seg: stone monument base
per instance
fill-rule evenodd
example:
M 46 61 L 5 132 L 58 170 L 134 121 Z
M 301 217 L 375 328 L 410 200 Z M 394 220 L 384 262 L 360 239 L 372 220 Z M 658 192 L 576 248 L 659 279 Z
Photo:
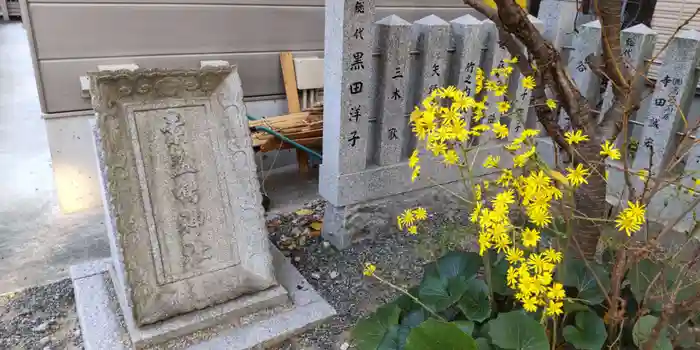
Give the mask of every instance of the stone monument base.
M 248 349 L 272 345 L 306 330 L 334 315 L 335 311 L 313 288 L 278 250 L 273 247 L 272 252 L 274 268 L 281 285 L 247 296 L 201 310 L 192 312 L 144 327 L 137 327 L 133 322 L 123 317 L 110 275 L 113 263 L 108 259 L 84 263 L 72 266 L 70 272 L 75 292 L 76 307 L 86 350 L 161 348 L 176 349 Z

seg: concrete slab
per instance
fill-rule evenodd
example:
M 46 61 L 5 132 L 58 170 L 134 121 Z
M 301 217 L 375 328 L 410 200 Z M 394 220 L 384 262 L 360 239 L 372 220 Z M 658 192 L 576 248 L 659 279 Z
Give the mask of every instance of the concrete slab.
M 109 264 L 106 260 L 85 263 L 71 267 L 71 276 L 76 293 L 76 306 L 80 322 L 82 333 L 89 336 L 84 337 L 85 350 L 98 349 L 166 348 L 171 349 L 249 349 L 259 346 L 269 346 L 301 332 L 335 315 L 335 310 L 326 302 L 277 249 L 273 248 L 272 254 L 278 280 L 289 296 L 289 303 L 247 315 L 230 315 L 226 313 L 228 303 L 241 303 L 239 299 L 210 308 L 180 316 L 151 326 L 147 329 L 137 329 L 129 326 L 122 316 L 108 272 Z M 165 342 L 162 336 L 164 331 L 172 331 L 174 326 L 192 333 Z M 203 320 L 210 328 L 199 331 L 197 326 Z M 151 340 L 164 341 L 163 343 L 147 345 L 146 336 Z
M 2 22 L 0 26 L 0 274 L 0 294 L 36 285 L 56 281 L 67 277 L 69 266 L 82 261 L 108 257 L 109 251 L 101 210 L 68 215 L 61 214 L 55 192 L 51 158 L 44 121 L 41 116 L 39 101 L 26 34 L 20 22 Z

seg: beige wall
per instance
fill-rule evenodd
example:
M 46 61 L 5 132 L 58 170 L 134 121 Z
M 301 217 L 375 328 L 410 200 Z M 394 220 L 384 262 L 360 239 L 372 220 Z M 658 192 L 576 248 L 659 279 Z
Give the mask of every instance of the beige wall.
M 90 109 L 89 101 L 80 97 L 79 76 L 101 64 L 135 63 L 142 67 L 153 68 L 197 67 L 200 60 L 226 60 L 239 65 L 246 97 L 283 94 L 278 55 L 279 51 L 292 51 L 297 55 L 322 55 L 324 30 L 324 0 L 40 0 L 36 1 L 28 0 L 25 10 L 29 16 L 25 19 L 33 43 L 43 112 L 50 113 Z M 397 14 L 410 22 L 433 13 L 448 21 L 472 11 L 465 8 L 461 0 L 378 0 L 377 20 L 389 14 Z

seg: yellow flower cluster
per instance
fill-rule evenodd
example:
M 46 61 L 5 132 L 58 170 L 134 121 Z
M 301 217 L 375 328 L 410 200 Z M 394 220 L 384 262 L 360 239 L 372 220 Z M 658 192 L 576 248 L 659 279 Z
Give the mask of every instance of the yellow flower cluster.
M 562 192 L 555 186 L 555 182 L 541 170 L 530 172 L 527 176 L 521 175 L 514 177 L 511 169 L 502 169 L 500 177 L 495 181 L 501 191 L 495 194 L 489 202 L 485 200 L 481 184 L 475 185 L 473 189 L 475 204 L 470 220 L 479 225 L 479 254 L 483 255 L 493 248 L 497 254 L 502 253 L 510 265 L 507 272 L 508 286 L 516 291 L 516 297 L 522 304 L 526 311 L 534 312 L 540 307 L 544 307 L 547 315 L 556 316 L 562 313 L 562 300 L 565 296 L 562 285 L 553 281 L 553 273 L 557 263 L 562 262 L 562 253 L 551 248 L 539 252 L 540 233 L 538 229 L 533 227 L 519 228 L 512 224 L 510 218 L 511 206 L 523 207 L 530 222 L 536 227 L 545 227 L 552 222 L 551 201 L 562 198 Z M 484 187 L 489 186 L 489 182 L 484 182 Z
M 409 233 L 413 234 L 417 234 L 417 226 L 416 226 L 418 222 L 426 220 L 428 217 L 426 208 L 420 207 L 415 207 L 417 208 L 403 210 L 402 214 L 397 216 L 397 226 L 401 229 L 406 229 Z
M 629 236 L 631 236 L 631 233 L 638 231 L 641 227 L 641 226 L 645 221 L 645 217 L 646 211 L 643 205 L 639 204 L 639 202 L 628 202 L 628 207 L 619 213 L 615 221 L 616 223 L 616 228 L 621 231 L 623 231 Z
M 547 169 L 541 169 L 540 162 L 535 162 L 537 154 L 535 137 L 539 134 L 538 130 L 527 129 L 502 147 L 512 155 L 512 166 L 505 168 L 501 166 L 501 156 L 491 153 L 484 159 L 483 167 L 497 172 L 496 189 L 488 199 L 484 192 L 491 186 L 490 180 L 473 185 L 475 207 L 469 219 L 479 227 L 479 254 L 503 254 L 508 262 L 507 281 L 526 311 L 533 312 L 543 307 L 546 315 L 554 317 L 562 313 L 562 300 L 567 296 L 562 285 L 553 280 L 554 269 L 562 260 L 562 253 L 552 248 L 542 247 L 540 230 L 553 222 L 552 202 L 564 197 L 558 183 L 569 189 L 586 184 L 590 171 L 581 164 L 566 168 L 566 175 Z M 412 152 L 408 164 L 412 171 L 412 182 L 421 175 L 421 152 L 431 154 L 447 166 L 456 165 L 460 167 L 469 165 L 462 157 L 470 150 L 474 140 L 485 132 L 492 132 L 496 139 L 506 139 L 510 136 L 509 127 L 499 121 L 481 124 L 484 114 L 491 102 L 502 116 L 507 116 L 513 106 L 504 97 L 487 103 L 488 96 L 503 97 L 508 91 L 507 81 L 514 69 L 510 66 L 518 62 L 514 57 L 491 71 L 492 80 L 488 79 L 483 70 L 476 69 L 476 99 L 453 87 L 435 89 L 410 115 L 412 130 L 421 146 Z M 641 205 L 631 203 L 617 218 L 617 227 L 628 233 L 638 230 L 644 220 L 645 211 Z M 428 218 L 425 208 L 406 209 L 397 219 L 398 226 L 412 234 L 417 234 L 417 223 Z M 573 146 L 590 140 L 580 129 L 565 132 L 566 141 Z M 614 160 L 621 158 L 620 152 L 609 140 L 601 145 L 600 154 Z M 527 227 L 518 227 L 511 222 L 511 212 L 524 212 L 529 222 Z M 523 77 L 522 86 L 527 89 L 534 89 L 537 83 L 533 77 Z M 553 110 L 557 108 L 556 101 L 549 99 L 545 104 Z M 373 267 L 365 266 L 365 274 L 374 274 Z M 490 94 L 481 94 L 484 89 Z
M 364 264 L 363 274 L 366 276 L 373 276 L 376 270 L 376 266 L 373 264 L 368 262 Z

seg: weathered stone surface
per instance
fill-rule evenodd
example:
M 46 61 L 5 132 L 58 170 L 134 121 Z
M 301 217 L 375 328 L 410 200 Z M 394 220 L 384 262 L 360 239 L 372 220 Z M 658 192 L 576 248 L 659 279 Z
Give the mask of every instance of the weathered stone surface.
M 200 70 L 139 70 L 105 71 L 90 74 L 91 92 L 96 113 L 96 134 L 104 188 L 107 223 L 113 252 L 117 291 L 124 294 L 122 308 L 126 318 L 133 318 L 135 324 L 141 326 L 228 301 L 242 295 L 264 290 L 277 284 L 273 272 L 256 174 L 239 77 L 235 67 L 208 67 Z
M 450 83 L 463 91 L 469 96 L 476 96 L 475 90 L 476 80 L 476 72 L 481 63 L 482 51 L 484 47 L 486 34 L 483 29 L 482 22 L 468 14 L 450 21 L 453 45 L 456 47 L 453 56 L 451 77 L 455 80 Z
M 633 164 L 633 169 L 648 169 L 653 174 L 659 174 L 661 170 L 665 168 L 674 150 L 673 145 L 677 144 L 676 132 L 682 130 L 683 119 L 682 115 L 687 115 L 697 83 L 696 67 L 700 54 L 700 33 L 693 30 L 682 30 L 674 37 L 670 41 L 663 57 L 663 63 L 657 77 L 656 83 L 650 106 L 646 114 L 648 116 L 642 134 Z
M 323 140 L 324 160 L 320 172 L 339 175 L 365 169 L 367 162 L 368 142 L 370 138 L 369 123 L 371 116 L 374 87 L 372 77 L 374 73 L 372 54 L 374 35 L 374 19 L 375 9 L 374 0 L 328 0 L 325 7 L 324 82 L 324 121 Z
M 538 18 L 542 20 L 543 24 L 543 33 L 544 38 L 550 41 L 555 47 L 560 49 L 564 46 L 571 45 L 572 35 L 575 31 L 577 13 L 578 1 L 554 0 L 542 0 L 539 7 Z
M 445 87 L 448 72 L 447 65 L 447 53 L 450 43 L 450 24 L 439 17 L 434 15 L 429 15 L 414 22 L 413 26 L 414 30 L 414 34 L 417 38 L 416 47 L 421 54 L 419 58 L 419 75 L 413 87 L 416 100 L 419 103 L 435 89 L 439 87 Z
M 409 95 L 410 89 L 409 52 L 412 45 L 411 24 L 395 15 L 391 15 L 377 22 L 377 40 L 380 50 L 381 59 L 378 67 L 381 73 L 379 88 L 381 98 L 377 99 L 381 106 L 377 118 L 378 122 L 375 137 L 377 145 L 375 155 L 378 165 L 386 165 L 398 163 L 406 156 L 410 131 L 408 126 L 407 111 L 412 108 L 412 100 Z
M 537 125 L 536 116 L 530 108 L 531 98 L 531 90 L 525 88 L 523 81 L 525 77 L 520 70 L 517 65 L 513 65 L 514 69 L 513 75 L 515 80 L 511 82 L 517 87 L 514 90 L 514 94 L 511 99 L 511 110 L 509 113 L 509 135 L 508 139 L 512 140 L 520 136 L 524 129 L 533 127 Z M 540 31 L 544 31 L 544 25 L 542 21 L 532 16 L 528 16 L 531 22 Z M 522 44 L 520 44 L 523 48 L 523 52 L 527 55 L 527 51 Z
M 464 209 L 464 204 L 443 188 L 435 186 L 379 199 L 341 207 L 334 206 L 328 202 L 324 216 L 323 237 L 340 250 L 348 247 L 354 242 L 364 239 L 370 239 L 381 233 L 389 232 L 396 224 L 396 216 L 406 209 L 421 206 L 426 208 L 432 213 L 442 213 Z M 460 180 L 442 185 L 442 186 L 459 193 L 463 191 L 464 186 Z
M 274 246 L 272 250 L 273 263 L 280 286 L 269 289 L 264 293 L 276 293 L 280 290 L 289 290 L 289 298 L 284 294 L 286 304 L 273 308 L 265 308 L 254 314 L 248 314 L 243 306 L 256 302 L 269 302 L 255 295 L 244 297 L 200 311 L 196 311 L 134 330 L 127 322 L 120 322 L 122 316 L 116 301 L 117 296 L 111 288 L 109 266 L 101 262 L 80 264 L 71 269 L 71 276 L 76 293 L 76 305 L 84 338 L 84 347 L 89 350 L 149 348 L 235 350 L 257 348 L 273 344 L 299 333 L 335 315 L 335 311 L 314 289 Z M 194 333 L 190 332 L 204 325 L 215 326 Z
M 590 105 L 594 106 L 599 102 L 601 85 L 600 78 L 590 69 L 588 56 L 593 55 L 598 55 L 601 51 L 601 23 L 597 20 L 583 25 L 572 41 L 574 49 L 570 54 L 567 68 L 571 76 L 580 90 L 582 96 L 587 99 Z M 559 124 L 566 130 L 571 129 L 571 123 L 569 115 L 562 110 L 559 120 Z

